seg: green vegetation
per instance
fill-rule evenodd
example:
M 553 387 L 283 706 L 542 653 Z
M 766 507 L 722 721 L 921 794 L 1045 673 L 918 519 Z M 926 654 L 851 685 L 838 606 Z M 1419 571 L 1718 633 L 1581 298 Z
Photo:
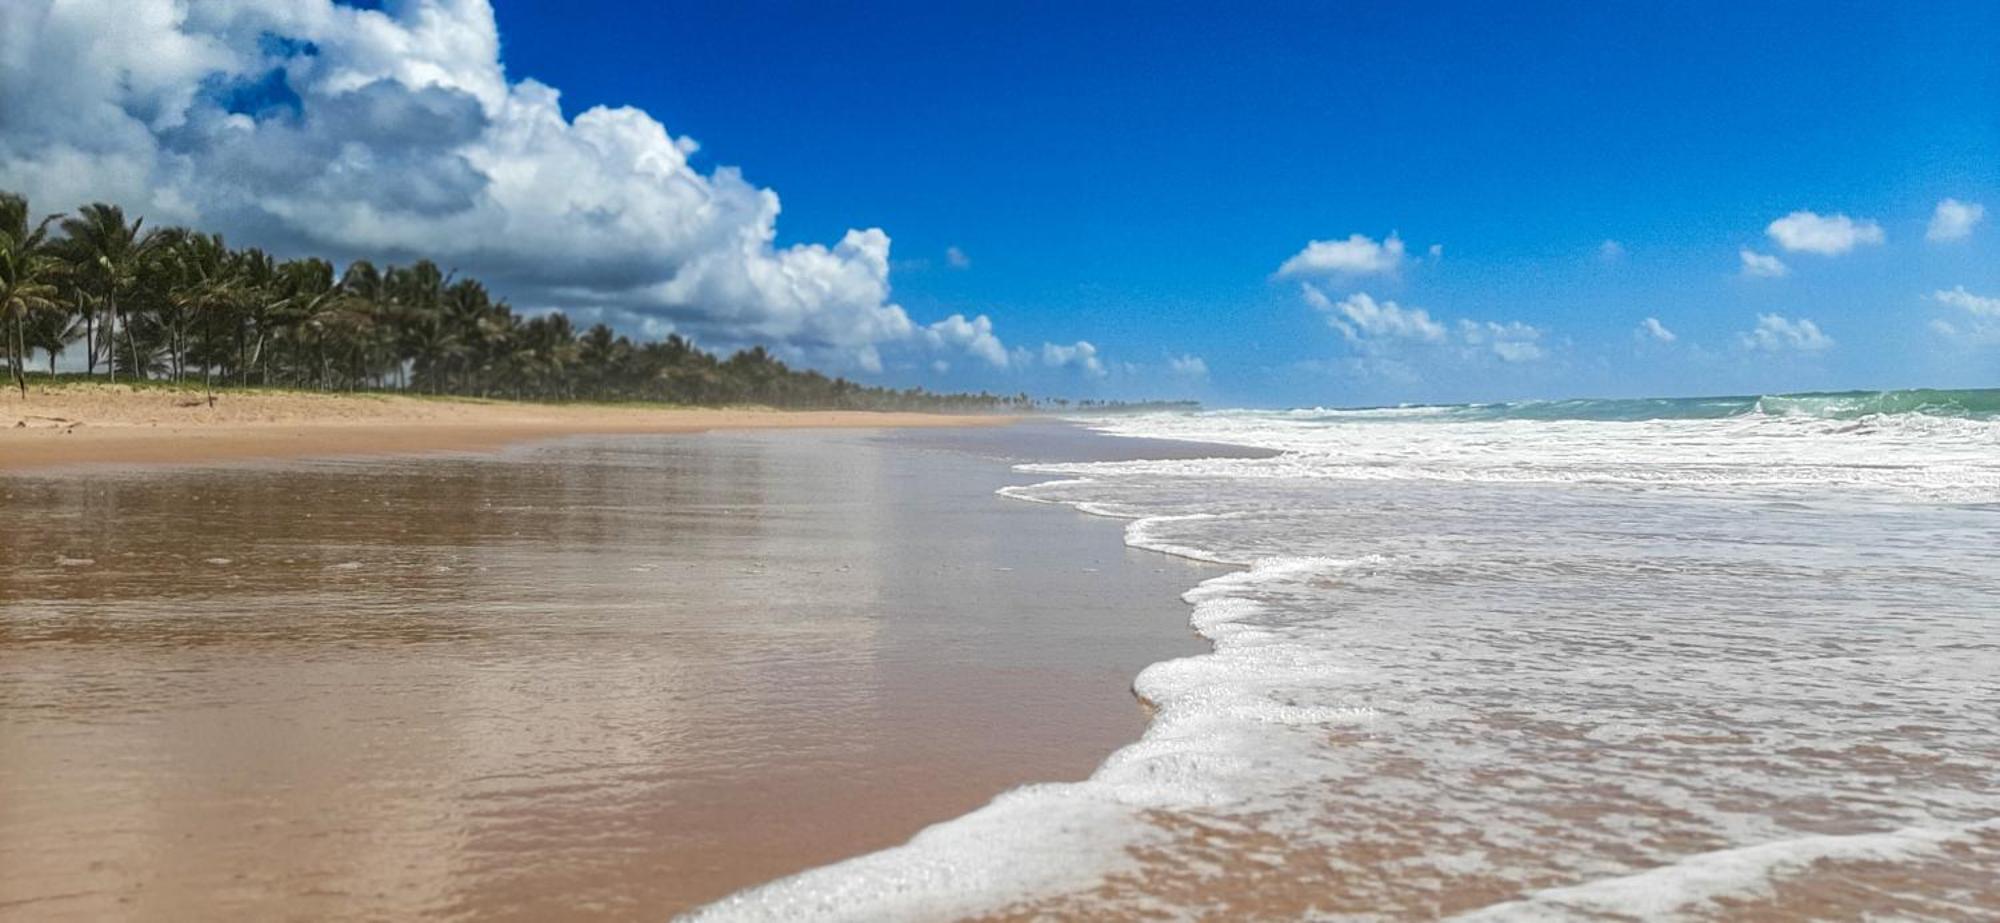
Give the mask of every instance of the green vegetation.
M 562 312 L 523 318 L 474 279 L 449 277 L 430 261 L 386 268 L 356 260 L 337 276 L 332 262 L 321 259 L 278 260 L 258 249 L 229 249 L 220 236 L 179 228 L 149 229 L 114 205 L 94 204 L 34 223 L 23 197 L 0 192 L 0 314 L 11 378 L 25 396 L 29 357 L 43 355 L 53 380 L 59 355 L 80 348 L 87 378 L 203 384 L 211 392 L 217 386 L 353 391 L 366 390 L 539 400 L 639 401 L 708 405 L 753 403 L 792 408 L 948 410 L 1026 410 L 1037 406 L 1027 395 L 945 394 L 867 386 L 814 371 L 792 369 L 759 346 L 721 359 L 675 334 L 655 342 L 636 342 L 601 324 L 579 333 Z

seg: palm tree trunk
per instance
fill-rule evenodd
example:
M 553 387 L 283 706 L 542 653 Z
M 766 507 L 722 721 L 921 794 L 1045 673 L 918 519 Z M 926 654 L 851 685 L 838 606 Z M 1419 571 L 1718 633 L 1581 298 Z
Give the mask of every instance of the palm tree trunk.
M 24 326 L 25 310 L 15 311 L 14 333 L 11 354 L 11 362 L 15 379 L 23 399 L 27 397 L 25 373 L 26 356 Z
M 142 380 L 146 377 L 144 368 L 141 363 L 136 347 L 136 337 L 130 329 L 129 319 L 125 325 L 128 350 L 133 364 L 132 374 L 135 379 Z
M 215 399 L 212 379 L 214 367 L 214 343 L 212 318 L 204 317 L 202 343 L 204 350 L 203 363 L 204 385 L 208 406 L 213 407 L 215 403 Z
M 106 302 L 108 313 L 106 328 L 106 357 L 107 371 L 110 383 L 116 384 L 116 330 L 118 317 L 115 299 L 107 295 Z

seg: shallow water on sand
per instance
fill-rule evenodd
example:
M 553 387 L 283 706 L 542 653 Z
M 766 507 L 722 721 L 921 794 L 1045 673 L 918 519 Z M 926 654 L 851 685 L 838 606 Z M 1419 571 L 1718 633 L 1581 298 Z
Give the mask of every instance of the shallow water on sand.
M 744 885 L 899 841 L 1023 781 L 1080 777 L 1145 726 L 1128 684 L 1144 664 L 1197 651 L 1176 594 L 1217 570 L 1122 548 L 1116 523 L 1001 500 L 994 487 L 1030 481 L 994 458 L 1104 457 L 1099 436 L 1034 426 L 984 434 L 788 433 L 578 440 L 491 456 L 0 477 L 7 527 L 0 531 L 0 919 L 656 918 Z
M 1245 566 L 1186 594 L 1215 653 L 1148 667 L 1134 687 L 1160 709 L 1144 740 L 1115 754 L 1085 783 L 1024 788 L 896 848 L 770 884 L 706 909 L 709 919 L 1431 919 L 1458 915 L 1487 920 L 2000 919 L 2000 420 L 1959 415 L 1522 420 L 1425 408 L 1354 412 L 1172 414 L 1096 421 L 1115 433 L 1260 446 L 1281 454 L 1251 459 L 1190 459 L 1028 466 L 1049 480 L 1009 494 L 1124 519 L 1133 546 Z

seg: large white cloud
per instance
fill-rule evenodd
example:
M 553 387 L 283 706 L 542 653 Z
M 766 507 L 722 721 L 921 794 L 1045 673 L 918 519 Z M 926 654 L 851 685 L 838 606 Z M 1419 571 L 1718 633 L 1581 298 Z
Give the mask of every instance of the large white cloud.
M 1305 248 L 1281 264 L 1276 274 L 1282 277 L 1331 274 L 1363 275 L 1394 272 L 1405 260 L 1405 244 L 1393 231 L 1385 241 L 1378 242 L 1357 232 L 1344 240 L 1310 241 Z
M 1926 239 L 1935 242 L 1958 240 L 1969 236 L 1976 225 L 1984 218 L 1985 210 L 1982 204 L 1961 201 L 1953 198 L 1946 198 L 1937 203 L 1927 228 Z
M 986 321 L 947 320 L 945 331 L 919 326 L 890 297 L 888 235 L 878 229 L 851 230 L 836 244 L 775 245 L 779 197 L 726 166 L 703 173 L 688 162 L 699 146 L 636 108 L 598 106 L 566 118 L 555 89 L 532 80 L 509 81 L 500 59 L 500 38 L 488 0 L 408 0 L 382 12 L 313 0 L 9 0 L 0 6 L 0 187 L 26 192 L 37 209 L 57 210 L 106 199 L 159 222 L 186 222 L 284 252 L 399 260 L 423 256 L 480 276 L 524 306 L 590 309 L 653 332 L 675 329 L 719 347 L 767 342 L 794 356 L 866 369 L 880 368 L 883 350 L 961 349 L 988 361 L 1005 356 Z M 986 328 L 964 337 L 958 324 L 981 324 Z
M 1811 211 L 1799 210 L 1775 220 L 1767 226 L 1766 234 L 1786 251 L 1806 252 L 1829 256 L 1843 254 L 1860 245 L 1882 244 L 1886 238 L 1883 231 L 1875 221 L 1853 219 L 1844 214 L 1823 216 Z

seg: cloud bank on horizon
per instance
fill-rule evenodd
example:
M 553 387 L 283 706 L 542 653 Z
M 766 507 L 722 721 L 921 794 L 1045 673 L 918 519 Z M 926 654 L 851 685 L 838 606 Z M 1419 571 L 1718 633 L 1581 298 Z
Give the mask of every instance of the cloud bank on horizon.
M 7 40 L 0 40 L 0 188 L 23 191 L 45 212 L 108 199 L 157 223 L 184 223 L 286 253 L 379 259 L 429 258 L 479 274 L 526 309 L 559 307 L 648 335 L 679 332 L 725 349 L 762 342 L 789 356 L 840 369 L 882 371 L 886 357 L 942 368 L 957 359 L 1000 370 L 1047 355 L 1047 365 L 1103 374 L 1095 354 L 1077 359 L 1078 346 L 1009 351 L 984 313 L 919 324 L 891 297 L 890 235 L 880 228 L 851 229 L 833 243 L 776 244 L 780 196 L 726 165 L 704 173 L 689 163 L 700 146 L 637 108 L 596 106 L 566 118 L 557 88 L 506 76 L 490 0 L 415 0 L 385 12 L 318 0 L 26 0 L 4 12 Z M 945 257 L 954 270 L 971 264 L 955 246 Z

